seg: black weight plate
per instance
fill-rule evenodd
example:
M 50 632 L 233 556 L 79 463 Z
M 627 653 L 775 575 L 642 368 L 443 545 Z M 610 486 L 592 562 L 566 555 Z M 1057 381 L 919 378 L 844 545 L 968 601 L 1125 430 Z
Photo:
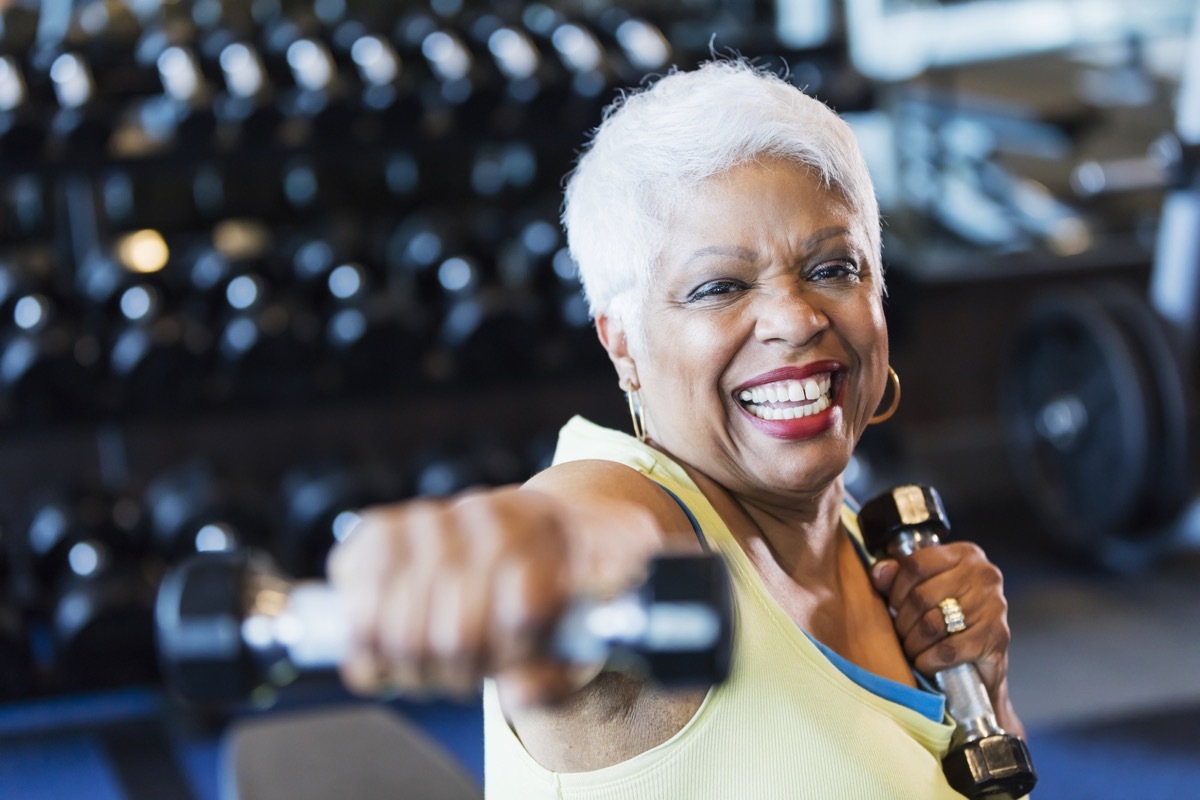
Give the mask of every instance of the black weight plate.
M 1152 401 L 1151 457 L 1145 476 L 1141 505 L 1130 527 L 1117 533 L 1112 542 L 1107 559 L 1125 567 L 1153 559 L 1176 538 L 1177 532 L 1171 524 L 1190 500 L 1193 484 L 1190 443 L 1195 440 L 1190 417 L 1190 396 L 1182 368 L 1183 362 L 1175 342 L 1162 321 L 1139 292 L 1120 284 L 1106 284 L 1096 288 L 1095 294 L 1108 312 L 1120 325 L 1148 373 L 1147 395 Z
M 1050 524 L 1050 534 L 1072 549 L 1090 550 L 1100 540 L 1125 527 L 1141 502 L 1145 475 L 1151 456 L 1151 426 L 1146 371 L 1122 329 L 1098 300 L 1082 292 L 1063 292 L 1044 296 L 1032 306 L 1014 341 L 1001 393 L 1001 406 L 1016 475 L 1036 509 Z

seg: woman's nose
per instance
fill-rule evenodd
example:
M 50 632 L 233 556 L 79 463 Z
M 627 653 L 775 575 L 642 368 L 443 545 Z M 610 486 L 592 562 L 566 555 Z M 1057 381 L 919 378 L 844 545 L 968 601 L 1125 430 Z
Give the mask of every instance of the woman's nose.
M 802 287 L 791 286 L 763 296 L 758 308 L 755 332 L 758 339 L 764 342 L 778 341 L 793 346 L 800 346 L 809 343 L 828 327 L 829 320 L 821 308 L 818 299 L 805 292 Z

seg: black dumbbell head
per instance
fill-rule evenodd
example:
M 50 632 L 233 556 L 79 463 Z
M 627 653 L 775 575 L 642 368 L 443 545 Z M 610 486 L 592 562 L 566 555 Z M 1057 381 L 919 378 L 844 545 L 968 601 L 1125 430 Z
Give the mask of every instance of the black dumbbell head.
M 920 485 L 901 485 L 881 494 L 864 503 L 858 514 L 858 522 L 867 550 L 874 554 L 886 553 L 889 541 L 900 532 L 915 530 L 931 531 L 941 535 L 949 531 L 950 525 L 939 495 L 932 487 Z
M 229 552 L 206 552 L 192 556 L 166 575 L 159 590 L 155 619 L 161 669 L 167 684 L 180 695 L 194 702 L 215 703 L 249 695 L 258 684 L 253 656 L 245 645 L 241 629 L 245 612 L 243 596 L 247 573 L 252 569 L 251 556 L 243 551 Z
M 944 772 L 952 788 L 969 798 L 1018 798 L 1026 796 L 1034 787 L 1037 777 L 1028 748 L 1023 740 L 1010 734 L 995 734 L 965 744 L 950 751 L 943 760 Z
M 720 628 L 718 634 L 710 639 L 701 635 L 695 644 L 661 646 L 652 635 L 632 650 L 644 664 L 646 673 L 659 685 L 670 687 L 707 686 L 721 682 L 728 676 L 732 646 L 733 620 L 728 572 L 723 560 L 707 554 L 692 556 L 677 556 L 655 559 L 650 562 L 647 579 L 640 592 L 642 601 L 652 615 L 657 608 L 669 607 L 675 604 L 701 604 L 711 609 Z
M 147 683 L 157 680 L 159 674 L 156 668 L 153 623 L 153 588 L 136 564 L 116 563 L 93 576 L 79 576 L 70 581 L 55 605 L 52 621 L 57 666 L 65 686 L 74 689 L 98 689 Z

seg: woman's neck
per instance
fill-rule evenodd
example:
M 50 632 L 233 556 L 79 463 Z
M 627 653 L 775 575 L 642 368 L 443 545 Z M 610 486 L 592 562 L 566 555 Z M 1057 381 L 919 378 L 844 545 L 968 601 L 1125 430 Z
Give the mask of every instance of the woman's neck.
M 736 493 L 684 461 L 675 459 L 689 475 L 723 518 L 744 551 L 761 572 L 770 564 L 799 584 L 812 587 L 837 581 L 839 561 L 848 538 L 841 533 L 841 508 L 844 498 L 844 490 L 840 477 L 812 495 L 781 497 Z
M 806 502 L 783 506 L 751 496 L 738 496 L 730 493 L 732 500 L 741 508 L 753 526 L 746 531 L 751 540 L 739 542 L 756 559 L 755 548 L 763 548 L 782 571 L 802 585 L 815 586 L 838 574 L 837 565 L 846 539 L 841 530 L 841 510 L 843 492 L 840 480 Z

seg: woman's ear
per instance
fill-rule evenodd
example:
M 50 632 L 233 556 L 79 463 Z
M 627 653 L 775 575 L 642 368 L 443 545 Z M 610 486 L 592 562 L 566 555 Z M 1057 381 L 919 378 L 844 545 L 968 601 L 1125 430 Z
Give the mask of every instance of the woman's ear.
M 626 390 L 640 387 L 635 361 L 629 349 L 629 341 L 624 327 L 619 320 L 605 314 L 599 314 L 596 319 L 596 328 L 599 340 L 607 352 L 617 372 L 621 387 Z

